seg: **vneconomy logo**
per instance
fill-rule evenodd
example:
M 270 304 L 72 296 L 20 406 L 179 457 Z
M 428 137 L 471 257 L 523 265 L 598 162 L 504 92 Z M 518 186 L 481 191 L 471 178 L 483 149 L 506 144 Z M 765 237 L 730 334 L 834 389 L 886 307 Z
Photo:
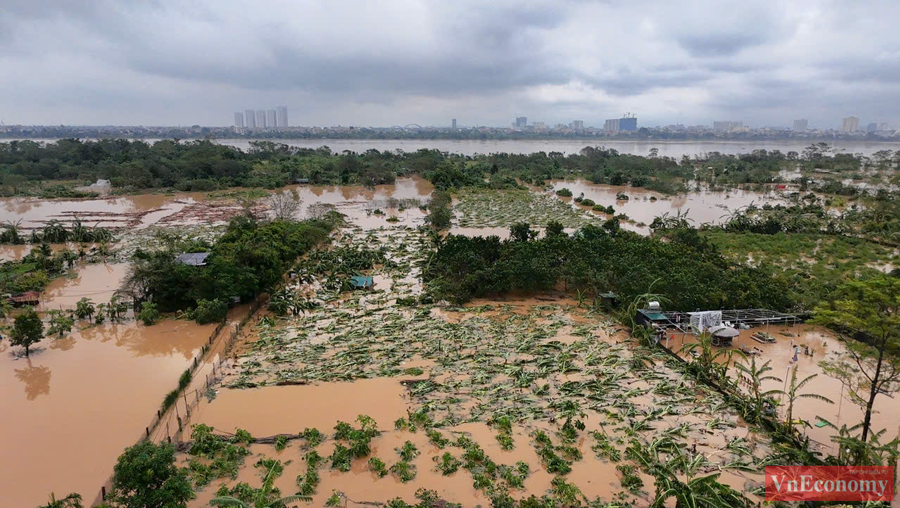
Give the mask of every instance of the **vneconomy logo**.
M 765 500 L 770 501 L 892 501 L 894 497 L 894 467 L 867 466 L 765 466 Z

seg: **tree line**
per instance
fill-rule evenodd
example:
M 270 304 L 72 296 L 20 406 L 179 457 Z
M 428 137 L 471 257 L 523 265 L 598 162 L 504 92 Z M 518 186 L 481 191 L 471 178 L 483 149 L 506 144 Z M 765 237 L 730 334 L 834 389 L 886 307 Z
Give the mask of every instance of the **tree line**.
M 0 193 L 7 195 L 25 194 L 70 197 L 74 191 L 61 187 L 60 182 L 90 183 L 105 178 L 119 192 L 135 192 L 148 189 L 166 188 L 182 191 L 206 191 L 237 186 L 275 188 L 300 181 L 330 185 L 374 185 L 391 183 L 398 177 L 416 174 L 424 176 L 440 188 L 475 186 L 509 187 L 521 182 L 539 185 L 550 179 L 580 177 L 595 183 L 641 187 L 668 193 L 679 192 L 694 180 L 732 184 L 777 182 L 782 168 L 800 163 L 816 167 L 861 168 L 862 156 L 832 153 L 827 146 L 813 145 L 802 153 L 760 150 L 738 155 L 715 153 L 678 160 L 659 156 L 654 148 L 647 156 L 624 154 L 612 149 L 588 146 L 577 153 L 539 152 L 528 154 L 500 153 L 470 156 L 423 149 L 413 152 L 368 150 L 360 153 L 348 151 L 334 153 L 327 146 L 314 149 L 293 147 L 269 141 L 251 141 L 248 151 L 206 140 L 189 141 L 161 140 L 151 144 L 142 140 L 110 139 L 91 140 L 63 139 L 50 144 L 26 140 L 0 143 Z M 896 157 L 888 153 L 878 164 L 890 166 Z
M 664 294 L 671 300 L 671 310 L 690 311 L 703 309 L 763 307 L 778 310 L 788 310 L 792 307 L 786 279 L 729 261 L 693 229 L 684 228 L 670 234 L 665 241 L 654 237 L 646 237 L 619 228 L 614 218 L 601 227 L 589 225 L 568 236 L 559 223 L 549 223 L 542 238 L 525 223 L 512 226 L 510 239 L 449 235 L 440 242 L 425 266 L 423 277 L 436 300 L 445 299 L 461 303 L 477 297 L 508 292 L 532 292 L 558 289 L 592 297 L 611 291 L 627 302 L 651 288 L 656 292 Z

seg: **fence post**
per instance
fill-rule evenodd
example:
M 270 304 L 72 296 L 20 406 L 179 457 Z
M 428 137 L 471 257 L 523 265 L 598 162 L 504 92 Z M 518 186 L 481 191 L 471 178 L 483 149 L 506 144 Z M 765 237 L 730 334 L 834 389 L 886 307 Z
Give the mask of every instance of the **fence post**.
M 188 416 L 190 415 L 189 408 L 186 396 L 186 392 L 183 392 L 183 396 L 186 406 L 186 411 Z
M 150 436 L 150 432 L 149 427 L 146 427 L 146 433 L 148 439 Z
M 177 417 L 178 422 L 179 432 L 181 432 L 183 427 L 182 420 L 179 415 L 179 417 Z
M 104 501 L 105 501 L 106 497 L 106 488 L 104 484 L 102 487 L 101 485 L 101 500 Z

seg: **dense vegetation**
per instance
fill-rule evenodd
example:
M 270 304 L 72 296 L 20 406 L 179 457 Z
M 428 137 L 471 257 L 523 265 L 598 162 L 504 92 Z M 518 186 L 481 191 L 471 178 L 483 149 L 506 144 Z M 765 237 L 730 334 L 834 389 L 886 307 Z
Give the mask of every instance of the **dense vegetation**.
M 64 273 L 68 267 L 72 266 L 79 257 L 83 257 L 83 251 L 77 254 L 67 249 L 55 254 L 46 243 L 34 248 L 21 261 L 10 261 L 0 263 L 0 295 L 42 290 L 51 279 Z
M 325 239 L 339 218 L 332 213 L 323 219 L 303 222 L 280 220 L 260 222 L 245 215 L 232 219 L 223 235 L 213 245 L 189 240 L 175 243 L 168 249 L 153 252 L 139 251 L 135 253 L 132 271 L 126 283 L 126 289 L 137 302 L 153 301 L 161 311 L 192 309 L 190 316 L 200 321 L 215 321 L 222 313 L 223 305 L 235 296 L 245 301 L 252 299 L 260 292 L 275 287 L 287 269 L 297 258 Z M 176 261 L 177 255 L 186 252 L 210 252 L 203 266 L 192 266 Z
M 336 154 L 326 147 L 315 149 L 298 148 L 267 141 L 253 141 L 247 152 L 209 141 L 184 141 L 164 140 L 153 143 L 116 139 L 89 141 L 65 139 L 52 143 L 17 141 L 0 144 L 0 193 L 5 195 L 26 194 L 73 197 L 72 182 L 90 183 L 100 178 L 107 179 L 121 192 L 155 188 L 203 191 L 236 186 L 276 188 L 302 179 L 315 184 L 348 184 L 373 185 L 393 182 L 399 176 L 418 174 L 430 179 L 439 189 L 466 187 L 510 188 L 519 181 L 538 185 L 552 178 L 582 177 L 596 183 L 642 187 L 669 193 L 680 191 L 690 182 L 696 180 L 717 184 L 771 183 L 781 180 L 779 171 L 795 168 L 858 172 L 866 167 L 889 169 L 897 156 L 889 152 L 870 158 L 847 154 L 832 154 L 826 144 L 813 145 L 802 153 L 759 150 L 739 155 L 726 155 L 714 152 L 701 157 L 676 159 L 658 156 L 654 149 L 648 156 L 622 154 L 612 149 L 587 147 L 576 154 L 565 155 L 559 152 L 523 154 L 502 153 L 469 157 L 425 149 L 410 153 L 372 150 L 363 153 L 345 152 Z
M 548 225 L 546 237 L 540 238 L 525 224 L 513 225 L 510 240 L 502 241 L 497 237 L 469 237 L 450 235 L 439 246 L 425 268 L 424 277 L 435 297 L 463 302 L 475 297 L 514 291 L 530 292 L 551 290 L 559 287 L 592 296 L 611 291 L 628 301 L 649 290 L 666 295 L 671 301 L 670 308 L 677 310 L 762 307 L 785 310 L 792 307 L 785 278 L 766 274 L 756 269 L 738 265 L 725 259 L 716 248 L 691 229 L 680 229 L 671 233 L 666 241 L 641 236 L 618 228 L 614 220 L 602 227 L 585 226 L 572 236 L 563 233 L 561 225 Z

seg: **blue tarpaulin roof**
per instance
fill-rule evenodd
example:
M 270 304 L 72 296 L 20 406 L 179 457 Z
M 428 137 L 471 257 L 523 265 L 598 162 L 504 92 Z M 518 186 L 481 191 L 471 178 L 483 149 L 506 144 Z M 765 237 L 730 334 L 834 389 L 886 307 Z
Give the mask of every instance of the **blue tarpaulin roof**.
M 373 287 L 374 283 L 373 277 L 369 276 L 351 276 L 351 283 L 354 288 L 368 288 Z

